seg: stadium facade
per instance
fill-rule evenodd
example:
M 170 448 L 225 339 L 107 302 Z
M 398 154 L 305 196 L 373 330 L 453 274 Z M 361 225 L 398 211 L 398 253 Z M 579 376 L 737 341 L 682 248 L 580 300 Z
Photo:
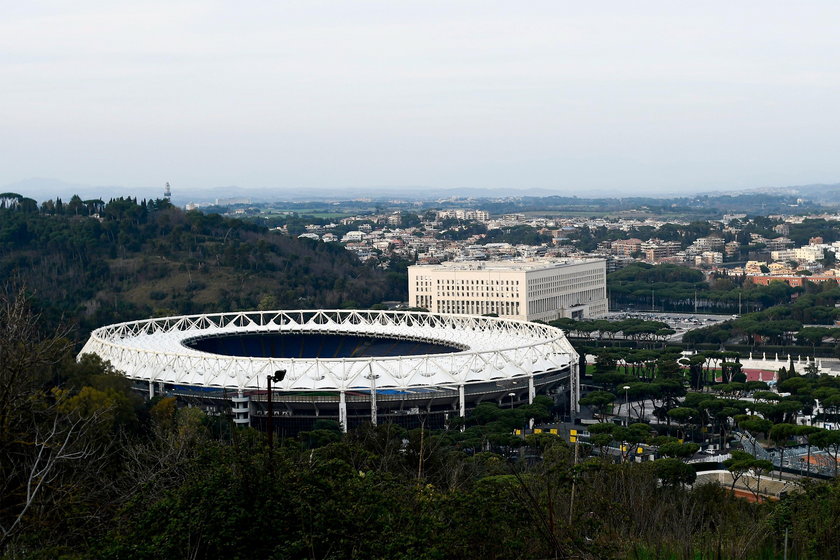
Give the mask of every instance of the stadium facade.
M 368 421 L 439 427 L 484 401 L 513 405 L 532 401 L 537 392 L 554 395 L 571 412 L 576 411 L 579 394 L 578 356 L 562 331 L 547 325 L 500 318 L 411 312 L 342 310 L 298 310 L 241 312 L 168 317 L 116 324 L 96 329 L 79 354 L 92 353 L 108 361 L 151 397 L 164 394 L 217 414 L 232 412 L 237 425 L 264 425 L 268 409 L 268 376 L 279 377 L 271 392 L 274 425 L 289 433 L 310 428 L 318 418 L 337 419 L 344 429 Z

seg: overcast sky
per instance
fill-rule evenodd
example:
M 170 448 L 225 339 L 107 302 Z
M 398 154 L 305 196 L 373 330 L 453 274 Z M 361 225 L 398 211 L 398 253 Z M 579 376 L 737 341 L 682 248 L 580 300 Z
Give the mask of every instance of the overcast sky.
M 230 186 L 278 188 L 398 186 L 547 188 L 570 194 L 587 194 L 584 189 L 669 191 L 840 182 L 840 2 L 672 2 L 379 1 L 221 2 L 205 1 L 0 1 L 0 186 L 31 177 L 50 177 L 89 185 L 161 186 L 167 179 L 179 188 Z

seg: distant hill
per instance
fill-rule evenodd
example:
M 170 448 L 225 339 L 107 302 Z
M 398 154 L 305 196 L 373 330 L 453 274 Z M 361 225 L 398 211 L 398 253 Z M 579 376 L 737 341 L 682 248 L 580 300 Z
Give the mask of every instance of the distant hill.
M 263 308 L 331 308 L 343 306 L 368 306 L 389 299 L 405 299 L 406 281 L 403 271 L 385 271 L 361 263 L 341 246 L 285 236 L 253 224 L 197 212 L 185 212 L 160 199 L 150 202 L 121 198 L 105 202 L 74 197 L 68 202 L 50 200 L 36 208 L 30 198 L 17 202 L 12 192 L 0 196 L 0 280 L 4 285 L 25 286 L 32 294 L 36 305 L 51 323 L 61 320 L 79 327 L 81 338 L 91 329 L 108 323 L 169 314 L 181 314 Z
M 208 204 L 217 200 L 234 199 L 248 200 L 254 203 L 321 201 L 344 201 L 356 199 L 383 201 L 446 201 L 532 199 L 565 199 L 576 200 L 583 195 L 582 200 L 648 200 L 655 204 L 680 204 L 683 200 L 701 197 L 723 197 L 740 199 L 745 196 L 769 196 L 782 198 L 801 197 L 813 202 L 828 205 L 840 204 L 840 184 L 822 184 L 791 186 L 748 187 L 737 189 L 645 189 L 580 189 L 573 186 L 559 186 L 555 188 L 518 187 L 500 188 L 436 187 L 425 185 L 409 185 L 327 186 L 311 188 L 299 188 L 293 185 L 251 187 L 231 186 L 205 186 L 184 188 L 175 181 L 172 186 L 172 203 L 178 206 L 194 203 Z M 0 187 L 0 191 L 20 192 L 39 200 L 59 197 L 67 199 L 74 193 L 84 199 L 95 198 L 130 197 L 152 199 L 162 196 L 166 177 L 157 185 L 135 187 L 80 184 L 52 178 L 28 178 Z

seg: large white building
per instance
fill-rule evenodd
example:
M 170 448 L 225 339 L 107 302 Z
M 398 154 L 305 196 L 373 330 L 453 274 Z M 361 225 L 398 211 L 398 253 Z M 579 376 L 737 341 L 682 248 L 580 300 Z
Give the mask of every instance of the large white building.
M 427 308 L 430 312 L 478 315 L 493 314 L 514 319 L 549 321 L 564 317 L 577 318 L 597 318 L 606 315 L 608 308 L 606 289 L 606 261 L 602 259 L 585 260 L 449 262 L 438 265 L 421 265 L 409 267 L 409 306 Z

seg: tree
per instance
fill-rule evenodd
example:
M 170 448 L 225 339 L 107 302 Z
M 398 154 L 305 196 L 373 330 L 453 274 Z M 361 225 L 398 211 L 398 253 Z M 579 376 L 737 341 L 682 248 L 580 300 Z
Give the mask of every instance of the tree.
M 699 412 L 695 409 L 687 407 L 677 407 L 672 409 L 667 412 L 667 416 L 672 419 L 678 422 L 683 426 L 691 419 L 696 417 Z
M 30 524 L 45 523 L 50 517 L 59 518 L 65 512 L 63 508 L 77 499 L 79 489 L 96 476 L 104 458 L 104 450 L 113 440 L 106 434 L 113 426 L 119 410 L 117 391 L 105 391 L 87 387 L 75 395 L 69 390 L 50 386 L 59 375 L 57 368 L 68 356 L 70 344 L 61 337 L 43 335 L 39 325 L 39 317 L 31 311 L 27 297 L 22 290 L 14 294 L 7 293 L 0 296 L 0 551 Z
M 755 459 L 752 463 L 750 470 L 755 477 L 755 487 L 753 488 L 749 482 L 745 478 L 745 485 L 753 494 L 757 502 L 760 498 L 760 484 L 762 476 L 767 475 L 773 471 L 773 464 L 770 460 Z
M 659 453 L 666 457 L 676 458 L 681 460 L 685 460 L 693 456 L 699 450 L 700 446 L 695 443 L 689 443 L 669 442 L 659 446 Z
M 70 200 L 67 204 L 67 208 L 68 212 L 73 214 L 78 215 L 86 210 L 86 206 L 82 200 L 78 195 L 73 195 Z
M 261 298 L 257 307 L 258 310 L 263 311 L 268 311 L 275 310 L 279 307 L 277 299 L 274 295 L 270 294 L 265 294 Z
M 771 471 L 773 466 L 770 461 L 758 459 L 746 452 L 739 450 L 733 450 L 731 453 L 732 457 L 724 461 L 723 464 L 731 474 L 732 481 L 730 489 L 734 492 L 735 486 L 738 480 L 745 474 L 750 471 L 756 472 L 757 483 L 754 491 L 747 483 L 747 488 L 751 490 L 758 500 L 760 489 L 760 478 L 762 473 Z
M 654 471 L 663 484 L 672 486 L 680 484 L 684 484 L 688 485 L 693 484 L 696 479 L 696 471 L 691 466 L 676 458 L 665 458 L 654 461 Z
M 612 435 L 614 439 L 622 444 L 622 461 L 627 461 L 636 448 L 636 444 L 646 442 L 651 439 L 652 430 L 649 424 L 641 423 L 634 423 L 627 426 L 616 426 L 612 431 Z
M 789 365 L 788 369 L 786 373 L 786 378 L 794 378 L 798 376 L 794 366 L 793 355 L 791 354 L 789 358 Z
M 20 412 L 27 408 L 27 402 L 36 395 L 44 383 L 48 381 L 52 367 L 70 347 L 70 343 L 57 332 L 46 338 L 41 336 L 38 315 L 32 312 L 29 300 L 24 290 L 20 290 L 15 293 L 0 294 L 0 449 L 16 438 L 15 423 L 20 417 Z
M 831 331 L 826 327 L 804 327 L 797 333 L 796 337 L 801 341 L 811 345 L 812 347 L 812 356 L 815 356 L 815 346 L 822 343 L 823 339 L 829 336 Z
M 773 426 L 770 431 L 770 439 L 781 449 L 779 478 L 781 479 L 781 469 L 784 465 L 784 452 L 789 440 L 798 433 L 798 426 L 793 424 L 781 423 Z
M 581 397 L 579 402 L 584 406 L 592 407 L 593 412 L 597 412 L 601 414 L 607 414 L 608 408 L 615 400 L 615 395 L 606 391 L 592 391 L 591 393 L 587 393 L 585 396 Z
M 706 360 L 705 355 L 693 355 L 688 358 L 684 358 L 680 360 L 681 364 L 688 367 L 689 371 L 689 383 L 690 387 L 697 390 L 701 390 L 704 385 L 703 373 L 703 369 L 702 367 Z
M 615 369 L 617 364 L 617 356 L 615 352 L 610 349 L 604 348 L 595 350 L 596 359 L 595 370 L 599 373 L 604 373 Z
M 814 426 L 797 426 L 796 435 L 805 438 L 807 447 L 806 466 L 808 475 L 810 474 L 811 464 L 811 448 L 813 444 L 812 439 L 813 435 L 823 430 L 822 429 Z
M 840 453 L 840 431 L 836 430 L 826 430 L 817 432 L 810 436 L 810 440 L 813 444 L 833 457 L 834 472 L 834 476 L 838 477 L 838 453 Z

